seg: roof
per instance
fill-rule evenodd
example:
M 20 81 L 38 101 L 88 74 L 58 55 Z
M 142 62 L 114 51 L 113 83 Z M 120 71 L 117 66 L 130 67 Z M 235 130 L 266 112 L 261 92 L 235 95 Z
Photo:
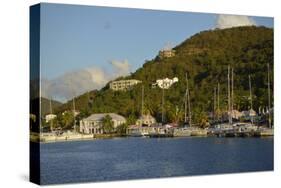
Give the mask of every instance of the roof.
M 112 81 L 111 83 L 125 82 L 129 81 L 130 82 L 134 81 L 132 82 L 142 82 L 140 80 L 134 79 L 124 79 L 120 80 Z
M 141 120 L 152 120 L 150 119 L 154 120 L 156 119 L 152 116 L 148 114 L 149 115 L 143 115 L 138 119 Z
M 245 116 L 255 116 L 256 114 L 256 112 L 252 109 L 248 110 L 250 111 L 242 111 L 242 114 Z
M 103 117 L 104 118 L 107 114 L 108 115 L 112 118 L 112 120 L 122 121 L 126 121 L 126 120 L 123 116 L 113 113 L 96 113 L 98 114 L 93 114 L 88 117 L 83 119 L 83 121 L 101 121 Z

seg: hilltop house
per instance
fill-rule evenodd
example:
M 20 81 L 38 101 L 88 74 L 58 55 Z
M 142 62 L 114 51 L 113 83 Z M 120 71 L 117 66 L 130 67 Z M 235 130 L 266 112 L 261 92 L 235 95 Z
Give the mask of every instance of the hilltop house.
M 139 80 L 133 79 L 129 79 L 131 80 L 124 80 L 112 81 L 109 86 L 111 87 L 109 88 L 115 91 L 123 91 L 129 89 L 133 86 L 138 84 L 142 82 Z
M 80 132 L 86 134 L 101 134 L 104 132 L 102 128 L 102 122 L 103 118 L 107 115 L 109 115 L 112 119 L 114 129 L 118 127 L 120 125 L 126 123 L 126 119 L 122 116 L 114 113 L 100 113 L 96 114 L 93 114 L 88 117 L 81 120 L 80 123 Z
M 172 49 L 164 49 L 159 51 L 159 56 L 161 59 L 165 58 L 169 58 L 175 56 L 175 53 L 176 51 Z

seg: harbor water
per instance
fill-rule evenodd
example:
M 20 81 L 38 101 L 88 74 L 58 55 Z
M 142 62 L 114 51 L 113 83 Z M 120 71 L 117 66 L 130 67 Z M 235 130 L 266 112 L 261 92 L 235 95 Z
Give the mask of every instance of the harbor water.
M 220 138 L 212 137 L 164 138 L 126 138 L 102 139 L 98 140 L 48 143 L 40 143 L 41 159 L 41 184 L 58 184 L 63 183 L 86 182 L 137 179 L 167 177 L 197 175 L 231 173 L 262 171 L 266 171 L 273 170 L 273 138 Z

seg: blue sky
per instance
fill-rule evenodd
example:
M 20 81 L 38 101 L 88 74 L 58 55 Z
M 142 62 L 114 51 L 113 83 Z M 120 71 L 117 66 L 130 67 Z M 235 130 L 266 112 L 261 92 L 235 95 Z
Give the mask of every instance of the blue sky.
M 115 61 L 122 62 L 126 59 L 130 67 L 130 71 L 134 71 L 143 64 L 146 59 L 151 59 L 155 57 L 160 49 L 164 47 L 168 44 L 175 46 L 199 31 L 215 28 L 218 15 L 214 14 L 196 13 L 168 11 L 159 11 L 135 9 L 101 7 L 57 4 L 47 4 L 43 3 L 41 7 L 41 76 L 45 79 L 51 80 L 60 77 L 66 73 L 91 67 L 96 67 L 103 70 L 108 73 L 114 72 L 111 61 Z M 273 19 L 262 17 L 251 17 L 257 25 L 263 25 L 269 27 L 273 27 Z

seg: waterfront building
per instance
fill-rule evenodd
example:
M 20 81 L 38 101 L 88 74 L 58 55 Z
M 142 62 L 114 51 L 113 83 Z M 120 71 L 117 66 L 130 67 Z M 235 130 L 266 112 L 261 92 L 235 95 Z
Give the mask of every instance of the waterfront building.
M 54 114 L 47 114 L 45 117 L 46 123 L 47 123 L 52 120 L 56 118 L 58 116 Z
M 126 119 L 122 116 L 114 113 L 96 113 L 98 114 L 93 114 L 88 117 L 81 120 L 80 123 L 80 132 L 86 134 L 101 134 L 104 132 L 102 128 L 102 121 L 105 116 L 108 115 L 112 118 L 113 126 L 115 130 L 119 125 L 126 123 Z
M 123 91 L 129 89 L 133 86 L 138 84 L 142 82 L 139 80 L 133 79 L 129 79 L 131 80 L 124 80 L 112 81 L 110 84 L 110 89 L 114 90 L 115 91 Z
M 237 119 L 237 120 L 241 118 L 243 114 L 241 114 L 243 113 L 238 111 L 238 110 L 232 110 L 231 115 L 233 119 Z
M 241 112 L 237 110 L 231 110 L 233 111 L 228 112 L 230 111 L 223 111 L 221 115 L 221 119 L 222 121 L 226 121 L 230 118 L 228 117 L 231 116 L 231 118 L 238 120 L 243 117 L 245 117 L 245 112 L 247 111 L 243 111 Z
M 156 120 L 153 116 L 149 115 L 143 115 L 136 121 L 136 125 L 140 126 L 144 125 L 146 126 L 150 126 L 156 123 Z
M 251 109 L 247 111 L 242 111 L 242 117 L 247 118 L 253 117 L 257 115 L 257 113 L 252 109 Z

